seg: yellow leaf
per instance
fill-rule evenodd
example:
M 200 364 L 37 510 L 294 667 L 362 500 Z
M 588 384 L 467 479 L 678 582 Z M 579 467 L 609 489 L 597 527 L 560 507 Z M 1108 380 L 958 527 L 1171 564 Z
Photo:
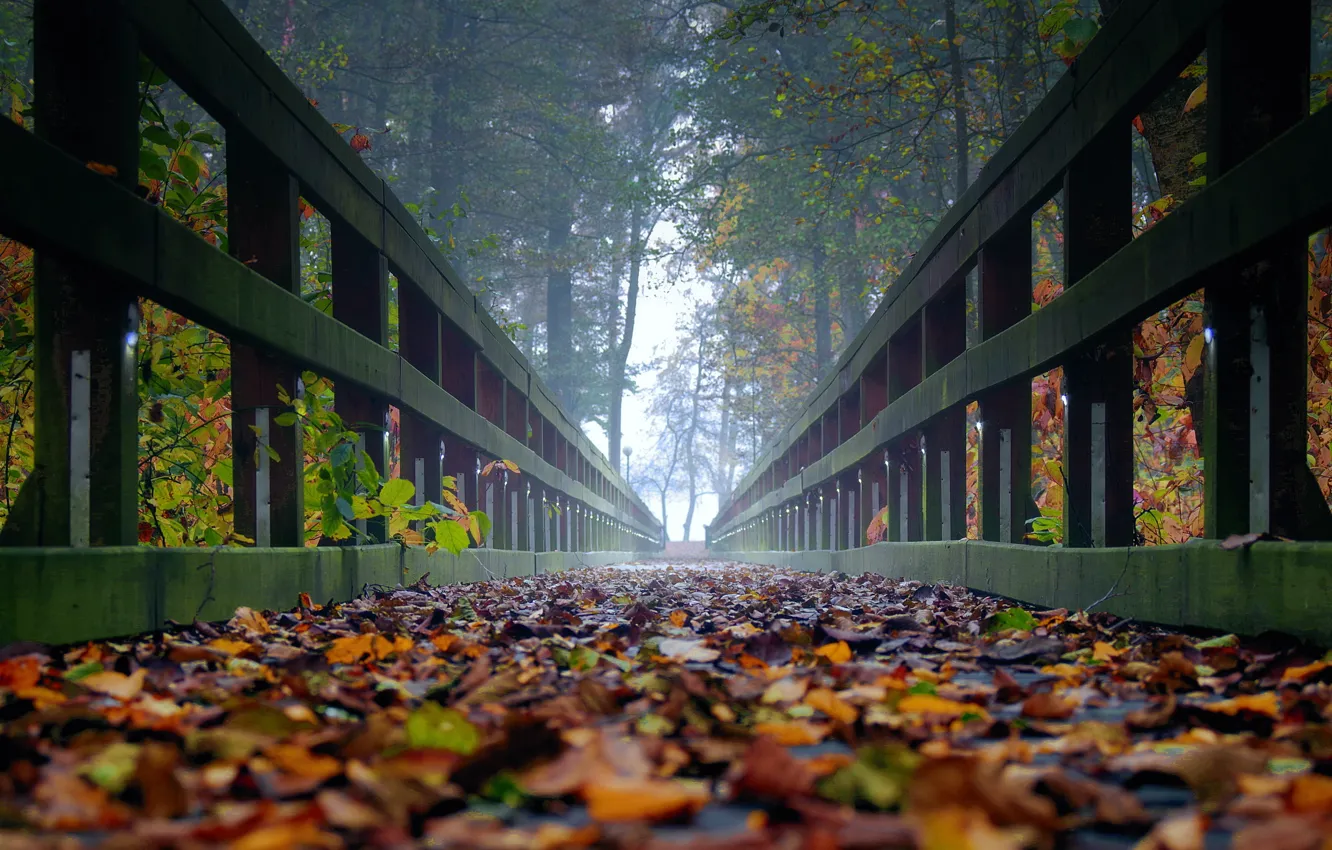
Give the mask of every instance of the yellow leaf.
M 1283 673 L 1281 683 L 1296 682 L 1303 682 L 1329 667 L 1328 663 L 1324 661 L 1317 661 L 1308 665 L 1296 667 L 1289 667 Z
M 243 629 L 248 632 L 253 632 L 259 634 L 269 634 L 272 630 L 266 619 L 248 607 L 242 606 L 237 608 L 234 616 L 229 624 Z
M 1185 381 L 1189 380 L 1199 367 L 1203 352 L 1205 337 L 1201 334 L 1196 334 L 1190 342 L 1186 350 L 1183 367 L 1183 373 Z
M 93 691 L 124 700 L 131 700 L 142 691 L 147 672 L 146 668 L 140 668 L 131 675 L 127 675 L 112 671 L 106 671 L 92 674 L 80 680 L 80 684 Z
M 1205 103 L 1207 96 L 1207 81 L 1204 81 L 1191 93 L 1187 99 L 1183 108 L 1183 113 L 1188 113 Z
M 826 658 L 833 663 L 848 663 L 852 657 L 852 652 L 846 641 L 838 641 L 834 643 L 827 644 L 816 649 L 815 654 Z
M 1094 644 L 1093 659 L 1098 661 L 1107 662 L 1123 654 L 1128 650 L 1117 649 L 1112 645 L 1106 642 L 1098 641 Z
M 229 655 L 240 655 L 249 651 L 253 650 L 253 646 L 248 642 L 222 637 L 209 641 L 207 645 L 212 648 L 216 649 Z
M 688 614 L 683 610 L 675 610 L 670 615 L 670 621 L 672 625 L 678 628 L 683 628 L 687 622 Z
M 985 718 L 989 716 L 983 707 L 970 703 L 955 701 L 928 694 L 908 694 L 897 703 L 897 710 L 902 713 L 942 716 L 952 718 L 960 717 L 965 714 L 975 714 Z

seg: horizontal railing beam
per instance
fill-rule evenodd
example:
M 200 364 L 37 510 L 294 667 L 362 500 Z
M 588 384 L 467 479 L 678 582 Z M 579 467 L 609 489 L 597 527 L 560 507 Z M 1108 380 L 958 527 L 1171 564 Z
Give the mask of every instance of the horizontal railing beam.
M 873 451 L 916 430 L 947 409 L 966 403 L 997 387 L 1041 374 L 1107 331 L 1137 322 L 1202 284 L 1208 272 L 1228 264 L 1238 264 L 1269 241 L 1293 234 L 1307 235 L 1332 220 L 1332 173 L 1307 166 L 1325 154 L 1332 131 L 1332 110 L 1323 110 L 1309 117 L 1249 158 L 1111 257 L 1051 303 L 945 365 L 889 405 L 842 448 L 810 466 L 801 475 L 802 491 L 823 484 L 862 462 Z M 717 536 L 753 520 L 772 505 L 760 502 L 713 531 Z
M 464 405 L 399 356 L 325 314 L 226 255 L 137 196 L 9 122 L 0 123 L 0 159 L 24 163 L 26 168 L 5 170 L 0 202 L 0 230 L 38 249 L 83 261 L 118 276 L 120 284 L 232 339 L 254 345 L 338 381 L 345 381 L 378 394 L 492 456 L 513 460 L 529 476 L 587 506 L 649 535 L 660 534 L 657 525 L 643 525 L 606 499 L 538 457 L 532 450 Z M 71 230 L 56 198 L 77 197 L 104 217 L 98 227 L 87 231 Z

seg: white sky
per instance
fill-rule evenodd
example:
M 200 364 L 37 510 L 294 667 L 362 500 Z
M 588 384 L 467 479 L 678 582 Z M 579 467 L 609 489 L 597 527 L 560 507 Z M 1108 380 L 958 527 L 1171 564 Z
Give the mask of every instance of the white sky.
M 679 336 L 677 325 L 689 312 L 691 304 L 701 298 L 710 296 L 708 288 L 695 277 L 687 262 L 685 276 L 676 278 L 673 269 L 658 261 L 645 268 L 645 281 L 639 296 L 636 326 L 630 357 L 630 366 L 641 365 L 666 354 L 674 347 Z M 645 463 L 655 446 L 656 437 L 647 410 L 656 375 L 654 370 L 638 375 L 639 392 L 625 396 L 623 408 L 623 445 L 633 449 L 632 463 Z M 703 541 L 703 525 L 713 520 L 718 508 L 717 496 L 710 494 L 698 498 L 689 539 Z M 682 498 L 667 498 L 668 533 L 670 540 L 680 540 L 688 501 Z M 585 434 L 604 452 L 608 451 L 607 434 L 597 423 L 583 423 Z M 655 515 L 661 510 L 659 496 L 654 490 L 638 493 Z M 669 223 L 659 225 L 654 235 L 658 238 L 675 235 Z

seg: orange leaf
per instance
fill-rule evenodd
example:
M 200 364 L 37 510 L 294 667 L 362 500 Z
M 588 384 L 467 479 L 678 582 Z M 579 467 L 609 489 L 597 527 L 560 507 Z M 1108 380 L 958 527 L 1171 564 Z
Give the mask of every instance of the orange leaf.
M 326 780 L 343 772 L 341 762 L 333 757 L 312 752 L 307 748 L 292 744 L 274 745 L 266 750 L 263 754 L 284 772 L 309 779 Z
M 94 172 L 105 176 L 114 177 L 118 175 L 118 168 L 112 165 L 91 161 L 86 163 L 86 167 L 90 170 Z
M 708 803 L 709 793 L 705 784 L 663 779 L 614 777 L 588 783 L 583 790 L 590 816 L 596 821 L 658 821 L 697 811 Z
M 1206 710 L 1233 716 L 1242 711 L 1247 711 L 1275 718 L 1279 717 L 1280 705 L 1277 695 L 1273 690 L 1253 695 L 1243 695 L 1227 700 L 1208 704 L 1201 706 Z
M 815 654 L 826 658 L 831 662 L 836 664 L 849 662 L 852 657 L 852 652 L 846 641 L 837 641 L 837 642 L 824 645 L 815 649 Z
M 1317 661 L 1308 665 L 1287 668 L 1283 673 L 1282 678 L 1282 683 L 1294 682 L 1301 683 L 1316 675 L 1329 667 L 1329 663 L 1322 661 Z
M 371 139 L 365 134 L 358 133 L 353 135 L 350 141 L 351 148 L 358 153 L 370 150 L 372 146 Z
M 840 722 L 847 724 L 854 723 L 858 716 L 857 709 L 844 701 L 832 689 L 820 688 L 810 691 L 805 697 L 804 702 L 811 707 Z
M 36 686 L 41 676 L 41 659 L 34 655 L 26 655 L 0 662 L 0 688 L 5 688 L 16 691 Z
M 826 725 L 816 724 L 803 720 L 795 720 L 784 722 L 768 722 L 756 724 L 752 729 L 757 735 L 769 735 L 785 746 L 801 746 L 817 744 L 828 734 L 829 729 Z
M 399 636 L 391 640 L 381 635 L 371 634 L 364 634 L 335 639 L 325 653 L 327 660 L 331 663 L 356 663 L 362 660 L 382 660 L 392 654 L 409 651 L 414 645 L 410 638 Z
M 671 613 L 669 618 L 672 625 L 678 628 L 683 628 L 688 620 L 688 613 L 683 610 L 676 610 Z
M 285 850 L 292 847 L 315 848 L 341 848 L 345 843 L 334 833 L 321 831 L 318 826 L 309 821 L 293 821 L 261 827 L 245 835 L 231 844 L 232 850 Z
M 1297 812 L 1318 812 L 1323 813 L 1332 812 L 1332 778 L 1318 774 L 1311 773 L 1298 776 L 1293 781 L 1291 791 L 1291 807 Z

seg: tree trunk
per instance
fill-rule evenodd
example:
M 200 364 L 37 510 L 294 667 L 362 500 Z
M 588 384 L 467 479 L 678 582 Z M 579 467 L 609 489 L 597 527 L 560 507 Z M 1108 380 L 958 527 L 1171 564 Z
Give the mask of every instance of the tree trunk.
M 571 383 L 573 359 L 572 338 L 572 274 L 564 254 L 572 229 L 572 215 L 568 198 L 562 192 L 547 200 L 551 205 L 547 251 L 546 329 L 547 333 L 547 374 L 552 388 L 563 403 L 571 410 L 574 406 L 574 389 Z
M 643 215 L 640 202 L 635 199 L 631 209 L 629 235 L 629 280 L 625 306 L 624 329 L 618 345 L 613 351 L 610 375 L 610 410 L 608 420 L 608 446 L 612 467 L 619 472 L 622 438 L 622 409 L 627 363 L 631 349 L 636 319 L 636 304 L 639 291 L 645 235 L 641 232 L 643 228 Z
M 966 99 L 966 80 L 963 68 L 960 45 L 958 41 L 956 7 L 955 0 L 947 0 L 945 12 L 946 37 L 949 43 L 949 50 L 952 97 L 955 121 L 955 142 L 957 162 L 955 179 L 956 193 L 955 203 L 959 200 L 969 184 L 969 135 Z
M 830 285 L 824 273 L 825 255 L 822 245 L 814 249 L 811 267 L 815 299 L 814 313 L 815 331 L 815 370 L 816 380 L 822 377 L 832 358 L 830 292 Z

